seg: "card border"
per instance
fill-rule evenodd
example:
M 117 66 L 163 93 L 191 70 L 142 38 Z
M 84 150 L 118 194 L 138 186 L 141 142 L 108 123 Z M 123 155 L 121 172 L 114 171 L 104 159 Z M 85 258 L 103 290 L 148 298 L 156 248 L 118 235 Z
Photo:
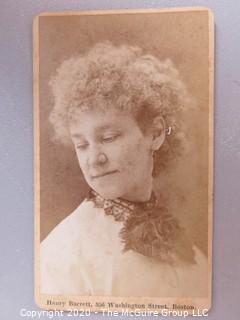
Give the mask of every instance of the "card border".
M 40 14 L 34 18 L 33 27 L 33 85 L 34 119 L 34 213 L 34 230 L 35 234 L 34 239 L 34 281 L 35 301 L 38 306 L 47 310 L 68 310 L 71 308 L 61 308 L 49 306 L 46 302 L 48 299 L 54 301 L 79 301 L 79 297 L 83 303 L 85 301 L 95 302 L 110 299 L 116 303 L 122 302 L 124 299 L 128 303 L 157 303 L 156 299 L 161 300 L 161 304 L 172 303 L 190 304 L 201 310 L 205 309 L 209 310 L 212 305 L 212 249 L 213 227 L 213 199 L 214 195 L 213 190 L 214 154 L 213 150 L 214 146 L 214 53 L 214 18 L 213 13 L 208 7 L 180 7 L 178 8 L 148 9 L 132 9 L 110 10 L 65 11 L 53 12 L 45 12 Z M 39 110 L 39 18 L 49 16 L 70 16 L 93 15 L 101 15 L 159 13 L 187 12 L 190 11 L 204 11 L 208 13 L 209 45 L 209 129 L 208 172 L 208 298 L 195 298 L 153 297 L 120 297 L 63 295 L 46 295 L 40 293 L 40 259 L 39 255 L 40 247 L 40 138 L 39 131 L 40 127 Z M 90 312 L 100 312 L 100 308 L 92 307 Z M 113 308 L 109 308 L 110 311 L 119 311 L 119 309 Z M 74 309 L 83 310 L 83 307 L 76 306 Z

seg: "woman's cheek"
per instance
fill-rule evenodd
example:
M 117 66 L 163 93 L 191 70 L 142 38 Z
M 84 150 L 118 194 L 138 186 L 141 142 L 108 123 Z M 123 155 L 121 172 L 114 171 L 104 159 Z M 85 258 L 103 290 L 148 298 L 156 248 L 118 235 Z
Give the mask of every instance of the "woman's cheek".
M 123 168 L 128 172 L 133 173 L 134 170 L 135 172 L 136 157 L 137 157 L 135 148 L 122 148 L 121 153 L 121 164 L 122 168 Z
M 87 161 L 86 157 L 85 157 L 78 152 L 77 153 L 77 157 L 79 165 L 84 175 L 86 174 L 87 168 Z
M 111 166 L 115 164 L 116 165 L 120 165 L 123 163 L 126 156 L 126 148 L 122 145 L 116 144 L 114 145 L 110 145 L 105 149 L 105 153 L 107 157 L 109 162 L 110 162 Z

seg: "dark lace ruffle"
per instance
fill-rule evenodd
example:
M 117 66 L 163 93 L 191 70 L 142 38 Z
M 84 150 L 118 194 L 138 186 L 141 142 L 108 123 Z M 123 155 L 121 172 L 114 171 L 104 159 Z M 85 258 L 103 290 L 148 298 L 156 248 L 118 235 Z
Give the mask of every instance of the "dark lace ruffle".
M 189 263 L 194 263 L 194 251 L 192 247 L 192 244 L 187 237 L 184 229 L 180 225 L 177 219 L 168 212 L 167 208 L 160 205 L 156 197 L 153 193 L 149 201 L 145 202 L 131 202 L 123 199 L 107 200 L 103 198 L 93 190 L 90 190 L 89 195 L 87 199 L 93 201 L 96 207 L 103 208 L 106 215 L 112 215 L 116 221 L 123 221 L 123 226 L 119 235 L 121 238 L 124 245 L 124 251 L 133 250 L 145 256 L 161 260 L 169 263 L 173 263 L 180 260 Z

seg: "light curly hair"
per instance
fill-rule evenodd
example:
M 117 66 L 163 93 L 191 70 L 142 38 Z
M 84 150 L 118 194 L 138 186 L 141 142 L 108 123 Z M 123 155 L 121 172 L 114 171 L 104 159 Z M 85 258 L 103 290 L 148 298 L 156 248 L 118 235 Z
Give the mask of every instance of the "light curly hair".
M 128 112 L 134 116 L 142 132 L 152 124 L 155 117 L 160 116 L 164 118 L 167 127 L 171 127 L 172 134 L 168 136 L 160 149 L 155 154 L 153 175 L 155 175 L 172 160 L 182 153 L 184 142 L 184 122 L 183 112 L 188 108 L 191 100 L 185 86 L 173 64 L 169 59 L 162 61 L 150 54 L 144 54 L 142 49 L 127 45 L 116 46 L 107 41 L 97 44 L 85 53 L 80 55 L 74 56 L 62 63 L 50 81 L 50 85 L 54 100 L 54 105 L 49 118 L 55 132 L 55 139 L 66 145 L 71 145 L 68 123 L 74 116 L 76 109 L 85 110 L 92 109 L 103 110 L 114 108 Z

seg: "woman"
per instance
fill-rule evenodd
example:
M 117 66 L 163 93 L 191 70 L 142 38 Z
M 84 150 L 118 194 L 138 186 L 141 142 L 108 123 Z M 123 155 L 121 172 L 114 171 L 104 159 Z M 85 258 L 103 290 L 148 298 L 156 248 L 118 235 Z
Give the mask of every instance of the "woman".
M 72 144 L 75 149 L 79 164 L 85 179 L 90 188 L 89 194 L 79 207 L 56 227 L 41 244 L 41 292 L 49 294 L 58 294 L 171 297 L 205 296 L 207 288 L 207 269 L 206 258 L 190 241 L 176 218 L 169 212 L 167 207 L 153 191 L 153 180 L 184 151 L 184 138 L 181 118 L 191 102 L 177 71 L 169 60 L 162 62 L 151 55 L 143 54 L 141 49 L 124 45 L 117 47 L 107 41 L 96 45 L 85 54 L 77 56 L 63 62 L 50 82 L 54 98 L 54 107 L 50 116 L 50 120 L 55 130 L 55 138 L 63 144 Z

